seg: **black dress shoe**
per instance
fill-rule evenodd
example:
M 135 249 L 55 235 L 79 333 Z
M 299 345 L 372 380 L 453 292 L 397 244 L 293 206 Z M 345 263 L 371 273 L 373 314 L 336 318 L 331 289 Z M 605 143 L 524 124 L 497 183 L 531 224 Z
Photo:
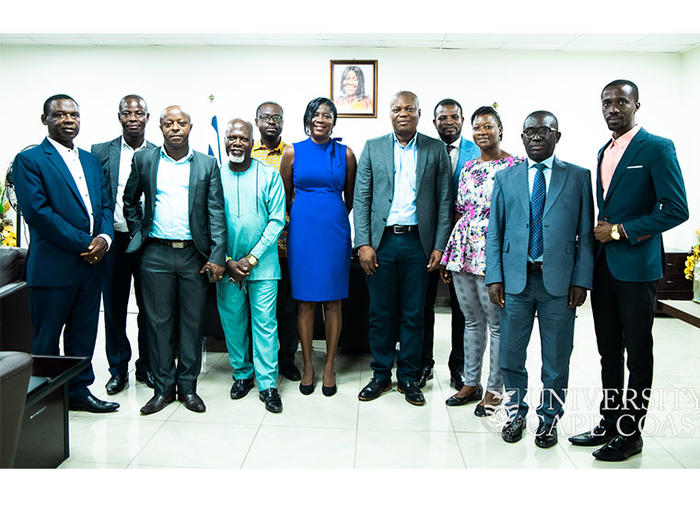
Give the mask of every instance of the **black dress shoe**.
M 522 438 L 522 434 L 525 427 L 525 420 L 522 416 L 518 416 L 515 418 L 510 420 L 503 428 L 501 434 L 503 440 L 509 443 L 513 443 L 517 442 Z
M 119 403 L 103 401 L 95 397 L 90 392 L 86 396 L 80 399 L 69 401 L 69 409 L 75 411 L 85 411 L 95 413 L 107 413 L 116 411 L 120 407 Z
M 357 398 L 362 401 L 367 401 L 376 399 L 383 393 L 391 390 L 392 384 L 390 379 L 381 379 L 373 377 L 370 381 L 360 392 Z
M 423 395 L 419 387 L 414 382 L 408 381 L 410 382 L 398 382 L 398 392 L 405 395 L 406 401 L 412 405 L 421 406 L 425 404 L 425 400 Z
M 279 373 L 286 378 L 291 381 L 301 381 L 301 374 L 298 368 L 293 364 L 288 365 L 280 366 Z
M 477 386 L 475 390 L 469 395 L 465 397 L 459 397 L 455 394 L 446 400 L 446 406 L 461 406 L 468 403 L 480 400 L 483 394 L 483 389 L 481 386 Z
M 558 440 L 556 425 L 554 423 L 548 424 L 542 421 L 541 421 L 538 427 L 537 434 L 535 438 L 535 444 L 540 448 L 549 448 L 555 445 Z
M 194 392 L 184 394 L 178 394 L 178 400 L 184 404 L 186 408 L 193 412 L 202 413 L 206 411 L 206 407 L 202 399 Z
M 419 388 L 425 388 L 427 381 L 433 379 L 433 370 L 432 366 L 424 365 L 420 369 L 416 383 Z
M 234 380 L 233 384 L 230 391 L 230 395 L 231 399 L 240 399 L 245 397 L 252 388 L 254 386 L 254 382 L 252 378 L 247 379 L 242 379 Z
M 106 390 L 109 395 L 113 395 L 118 393 L 122 391 L 128 384 L 128 374 L 119 374 L 111 376 L 105 386 Z
M 574 445 L 579 446 L 599 446 L 607 443 L 614 438 L 618 433 L 614 430 L 609 430 L 605 427 L 601 425 L 597 425 L 593 430 L 569 437 L 569 441 Z
M 143 372 L 136 371 L 135 375 L 135 379 L 139 382 L 143 383 L 150 388 L 153 389 L 155 388 L 155 381 L 154 376 L 150 369 Z
M 147 415 L 155 413 L 160 411 L 164 408 L 169 404 L 174 401 L 176 395 L 172 394 L 164 394 L 156 393 L 140 410 L 141 415 Z
M 617 435 L 610 441 L 601 448 L 593 452 L 593 456 L 599 460 L 612 462 L 623 461 L 634 455 L 638 454 L 642 451 L 643 443 L 641 435 L 626 437 L 621 435 Z
M 276 388 L 269 388 L 260 392 L 259 393 L 259 399 L 265 403 L 265 409 L 273 413 L 281 413 L 283 409 L 282 401 L 278 392 Z
M 465 383 L 466 378 L 465 378 L 463 370 L 459 372 L 455 373 L 451 373 L 450 386 L 457 390 L 461 390 Z

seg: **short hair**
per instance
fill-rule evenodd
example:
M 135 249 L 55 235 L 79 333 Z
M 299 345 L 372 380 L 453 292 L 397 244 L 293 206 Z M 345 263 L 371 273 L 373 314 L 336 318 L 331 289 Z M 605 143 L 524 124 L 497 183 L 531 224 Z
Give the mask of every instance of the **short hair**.
M 391 97 L 390 102 L 390 108 L 392 103 L 393 105 L 394 100 L 400 96 L 409 96 L 413 98 L 417 109 L 420 109 L 420 104 L 418 96 L 414 93 L 410 91 L 403 90 L 397 92 Z
M 637 103 L 639 100 L 639 93 L 638 86 L 633 82 L 629 80 L 623 79 L 617 79 L 608 83 L 603 89 L 601 93 L 607 89 L 614 86 L 624 85 L 628 85 L 632 90 L 632 95 Z
M 348 65 L 343 71 L 341 75 L 340 84 L 340 89 L 343 94 L 345 93 L 343 86 L 344 81 L 348 73 L 352 71 L 356 74 L 358 82 L 358 88 L 356 96 L 361 99 L 366 98 L 365 87 L 365 80 L 363 71 L 358 66 L 354 65 Z
M 320 106 L 320 105 L 325 104 L 329 107 L 333 116 L 333 125 L 335 125 L 337 118 L 337 110 L 335 104 L 330 99 L 323 97 L 318 97 L 311 100 L 307 105 L 303 119 L 305 132 L 308 136 L 311 125 L 311 120 Z
M 123 96 L 119 103 L 118 111 L 120 112 L 122 109 L 122 107 L 126 105 L 126 99 L 138 99 L 140 102 L 145 112 L 148 113 L 148 109 L 147 104 L 144 98 L 139 95 L 135 94 L 130 94 Z
M 259 104 L 259 105 L 256 109 L 255 113 L 255 117 L 257 118 L 260 110 L 263 106 L 268 105 L 274 105 L 280 108 L 280 109 L 283 115 L 283 110 L 282 106 L 278 103 L 273 101 L 266 101 Z
M 234 123 L 239 123 L 245 124 L 248 130 L 249 139 L 253 139 L 253 127 L 252 123 L 241 118 L 234 118 L 228 122 L 225 131 L 225 136 L 227 136 L 230 129 L 233 127 Z
M 179 105 L 172 105 L 165 107 L 162 111 L 160 115 L 159 121 L 162 121 L 165 117 L 166 114 L 169 109 L 176 108 L 180 110 L 184 115 L 186 115 L 191 124 L 191 121 L 192 123 L 190 114 L 181 106 Z
M 460 116 L 463 116 L 463 110 L 461 104 L 457 101 L 451 98 L 445 98 L 437 103 L 434 109 L 434 119 L 437 115 L 437 109 L 441 106 L 457 106 L 459 110 Z
M 474 111 L 471 117 L 470 121 L 472 125 L 476 117 L 483 115 L 492 115 L 496 120 L 500 128 L 502 128 L 502 122 L 500 117 L 497 111 L 491 106 L 481 106 Z
M 533 118 L 540 116 L 547 117 L 547 116 L 551 117 L 554 121 L 557 130 L 558 132 L 559 127 L 558 120 L 556 116 L 552 112 L 545 110 L 537 110 L 532 112 L 527 116 L 523 122 L 523 129 L 525 129 L 525 122 L 532 117 Z
M 65 99 L 73 101 L 78 107 L 80 105 L 76 102 L 74 98 L 66 94 L 57 94 L 53 95 L 46 99 L 43 105 L 43 115 L 47 116 L 50 110 L 51 103 L 57 100 L 61 100 Z

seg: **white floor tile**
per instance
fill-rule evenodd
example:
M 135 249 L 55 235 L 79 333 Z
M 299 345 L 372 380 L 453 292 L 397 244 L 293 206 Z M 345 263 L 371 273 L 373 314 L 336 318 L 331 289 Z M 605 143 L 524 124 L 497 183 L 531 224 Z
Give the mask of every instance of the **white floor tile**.
M 682 468 L 682 464 L 670 453 L 665 449 L 652 437 L 643 437 L 644 446 L 641 453 L 626 460 L 621 462 L 606 462 L 597 460 L 591 455 L 598 447 L 579 447 L 571 445 L 566 438 L 568 436 L 560 436 L 560 440 L 559 444 L 577 468 L 616 469 L 663 468 Z
M 464 464 L 458 443 L 453 432 L 425 432 L 394 430 L 380 430 L 360 429 L 358 433 L 356 460 L 355 467 L 360 468 L 464 468 Z

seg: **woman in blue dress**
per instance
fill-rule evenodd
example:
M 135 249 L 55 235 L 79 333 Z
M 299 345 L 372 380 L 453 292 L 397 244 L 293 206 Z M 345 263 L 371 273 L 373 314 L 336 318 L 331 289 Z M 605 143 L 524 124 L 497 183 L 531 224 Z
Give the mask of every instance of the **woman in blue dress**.
M 288 260 L 293 299 L 298 301 L 298 334 L 302 346 L 303 366 L 300 390 L 305 395 L 312 394 L 315 386 L 315 375 L 312 363 L 312 345 L 315 305 L 323 303 L 327 354 L 323 377 L 323 394 L 330 397 L 337 392 L 334 364 L 338 341 L 342 325 L 341 301 L 348 297 L 349 271 L 351 256 L 350 228 L 348 215 L 352 207 L 354 186 L 357 163 L 352 150 L 331 137 L 337 117 L 336 107 L 330 99 L 319 97 L 308 103 L 304 117 L 304 128 L 309 138 L 286 148 L 281 161 L 280 172 L 284 182 L 290 214 L 288 240 Z

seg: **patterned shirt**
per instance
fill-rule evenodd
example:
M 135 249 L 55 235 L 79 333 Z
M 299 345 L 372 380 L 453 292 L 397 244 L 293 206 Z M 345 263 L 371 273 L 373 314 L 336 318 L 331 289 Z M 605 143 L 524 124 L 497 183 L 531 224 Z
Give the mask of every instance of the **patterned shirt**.
M 496 173 L 502 169 L 516 165 L 524 161 L 523 157 L 508 156 L 504 158 L 491 161 L 470 160 L 466 163 L 460 175 L 455 210 L 461 217 L 454 227 L 447 244 L 441 263 L 450 271 L 464 272 L 479 275 L 485 275 L 486 260 L 485 253 L 486 235 L 489 221 L 491 198 Z
M 257 159 L 273 167 L 279 172 L 283 153 L 288 145 L 284 141 L 280 140 L 280 142 L 276 148 L 270 149 L 258 139 L 254 144 L 251 154 L 252 158 Z M 287 258 L 287 240 L 289 216 L 286 212 L 286 221 L 284 229 L 278 239 L 278 253 L 280 258 Z

